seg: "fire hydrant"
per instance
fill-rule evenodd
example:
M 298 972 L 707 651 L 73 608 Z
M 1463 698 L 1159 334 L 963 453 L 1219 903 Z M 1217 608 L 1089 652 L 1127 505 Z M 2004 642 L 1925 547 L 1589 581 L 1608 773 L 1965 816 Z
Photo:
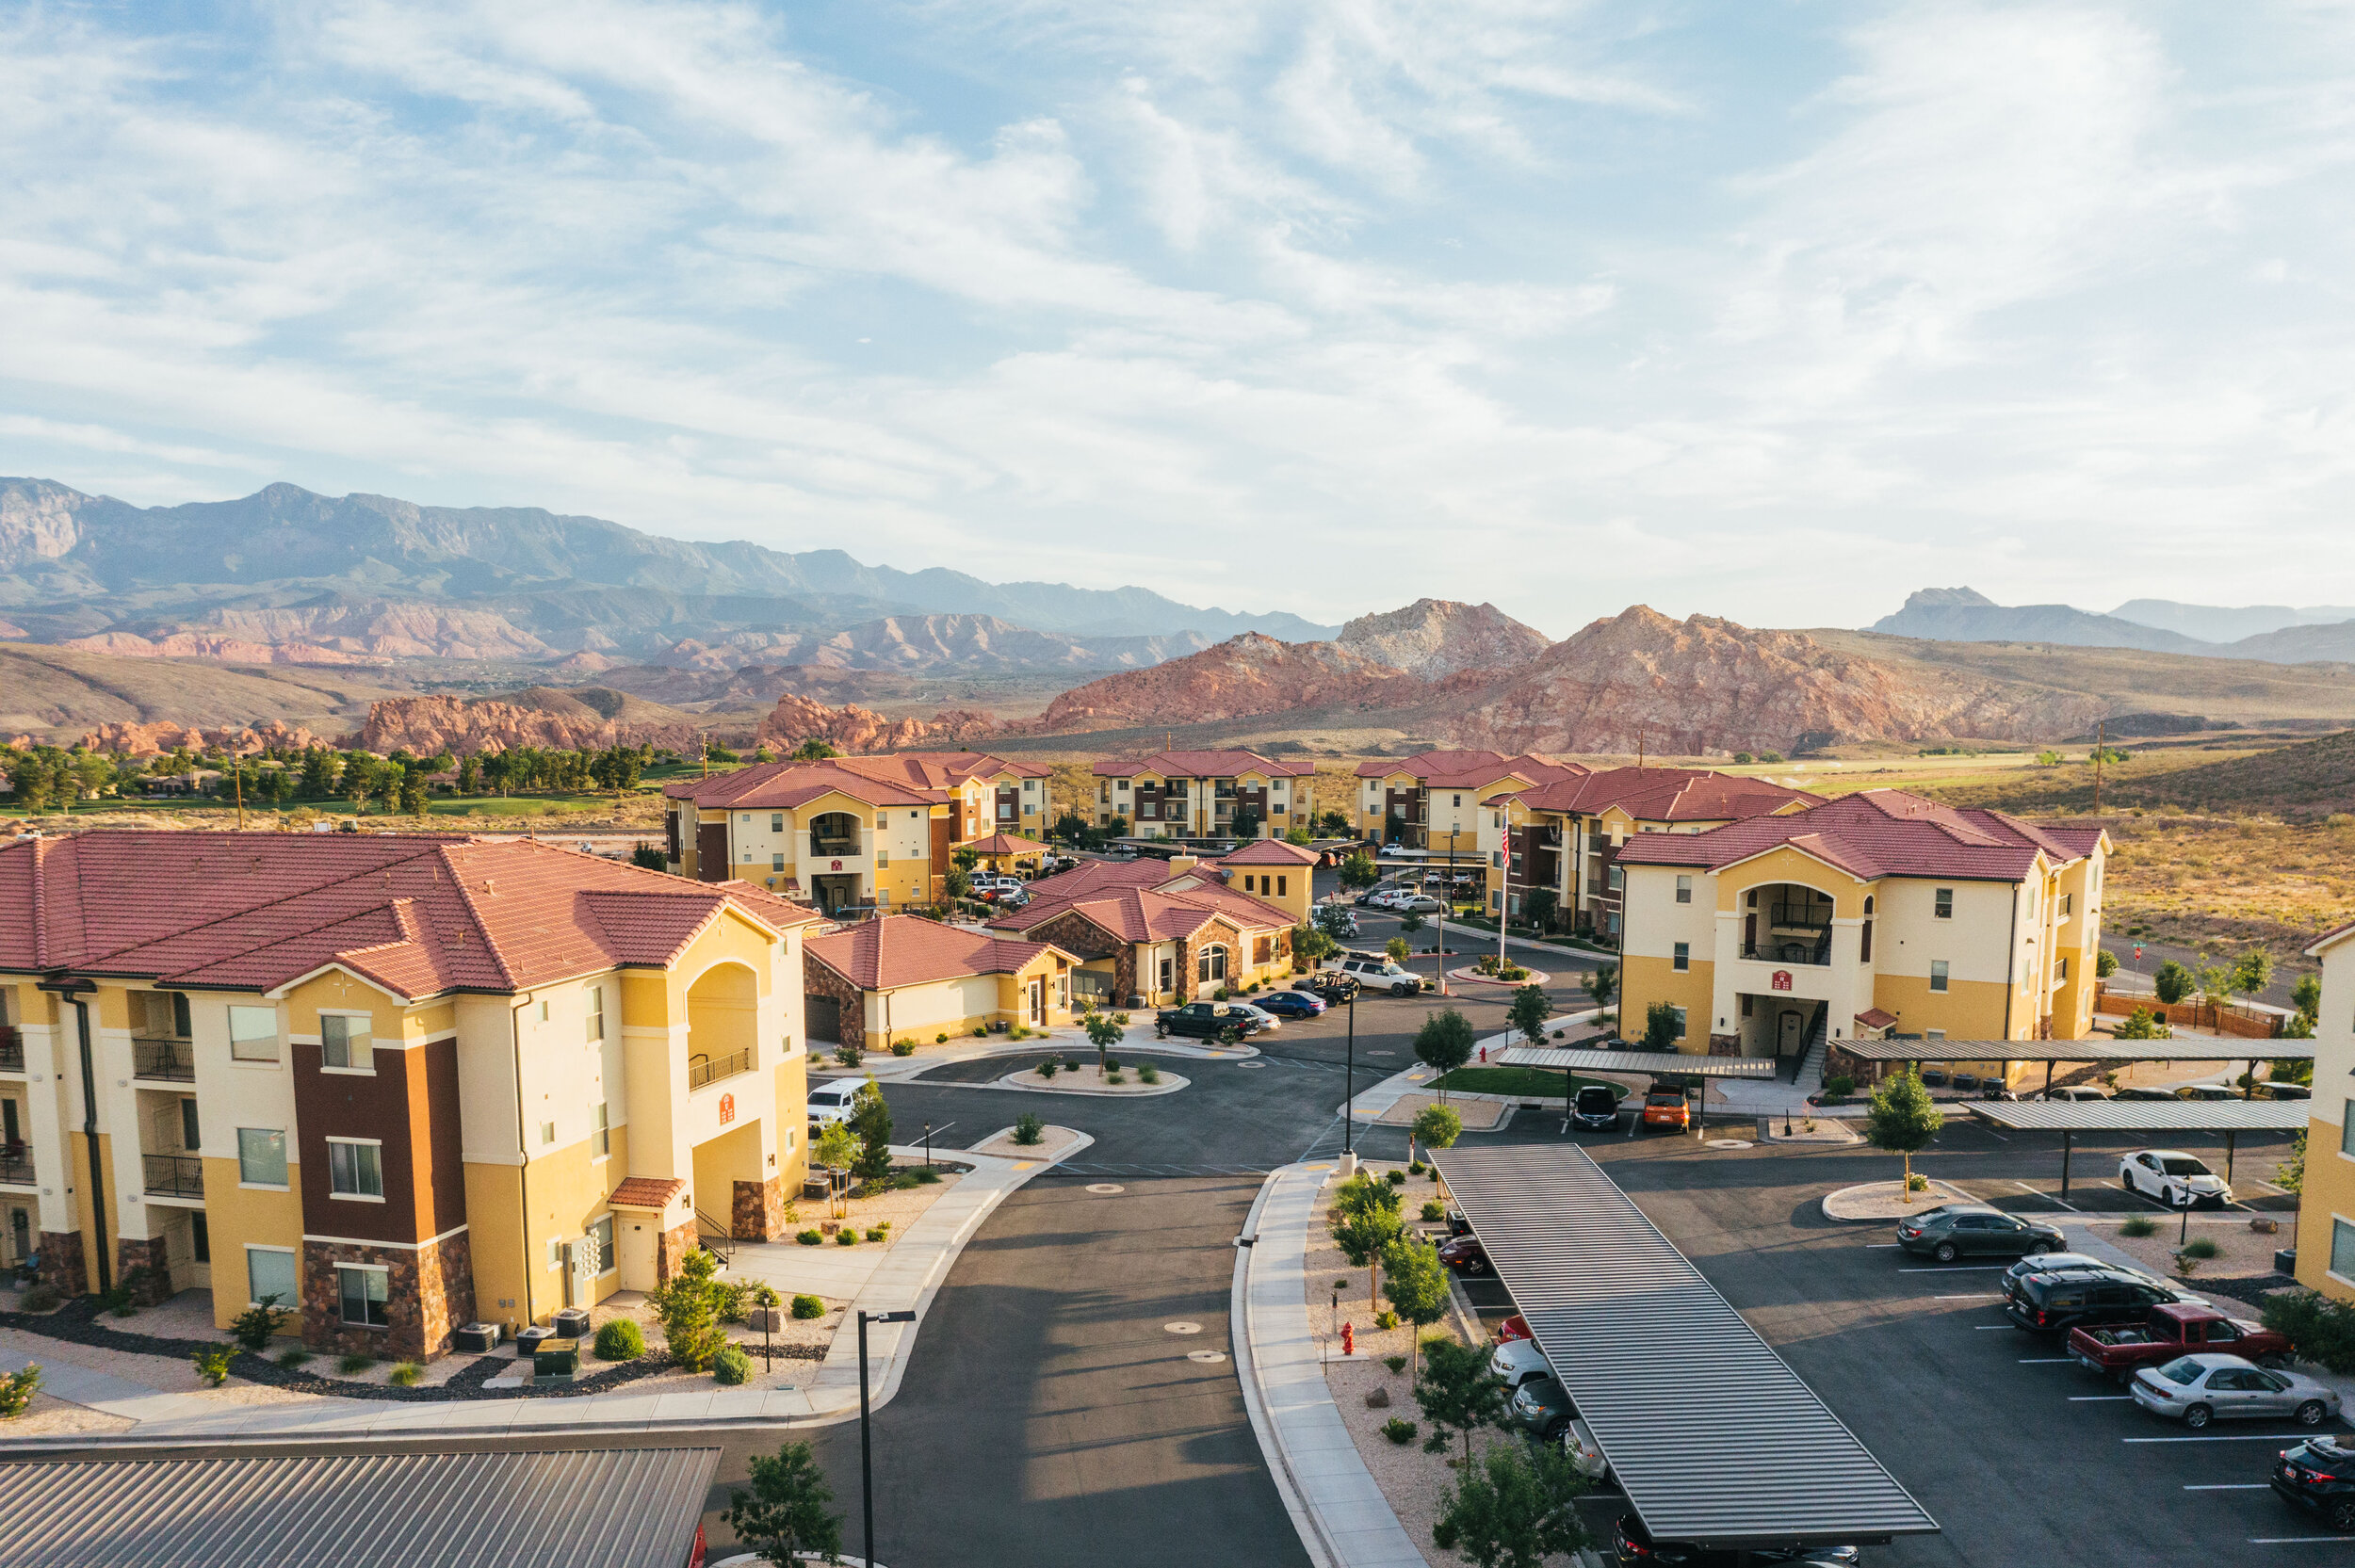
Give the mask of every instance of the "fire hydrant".
M 1484 1045 L 1479 1048 L 1479 1062 L 1485 1065 L 1486 1059 L 1486 1054 L 1487 1048 Z
M 1344 1356 L 1354 1354 L 1354 1323 L 1345 1322 L 1342 1327 L 1342 1342 Z

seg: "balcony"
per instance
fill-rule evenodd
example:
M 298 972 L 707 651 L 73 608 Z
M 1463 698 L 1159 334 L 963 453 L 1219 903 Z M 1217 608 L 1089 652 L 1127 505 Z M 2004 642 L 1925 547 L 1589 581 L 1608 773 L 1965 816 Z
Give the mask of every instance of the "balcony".
M 700 1055 L 690 1058 L 688 1077 L 688 1091 L 691 1092 L 720 1080 L 753 1071 L 756 1065 L 756 1050 L 751 1046 L 718 1058 Z
M 859 841 L 856 837 L 836 837 L 812 834 L 809 841 L 811 857 L 824 859 L 854 857 L 862 853 Z
M 203 1196 L 202 1159 L 194 1156 L 142 1155 L 144 1189 L 148 1195 L 201 1200 Z
M 29 1188 L 36 1187 L 37 1182 L 30 1146 L 17 1145 L 0 1151 L 0 1185 Z
M 1813 942 L 1799 939 L 1746 944 L 1740 952 L 1743 959 L 1762 962 L 1815 966 L 1829 966 L 1831 960 L 1831 943 L 1827 935 Z
M 14 1026 L 0 1026 L 0 1072 L 25 1072 L 24 1051 L 21 1034 Z
M 192 1043 L 187 1040 L 142 1038 L 134 1037 L 134 1077 L 144 1080 L 187 1083 L 194 1081 Z
M 1822 932 L 1830 929 L 1832 906 L 1826 904 L 1813 904 L 1777 902 L 1770 907 L 1770 924 L 1773 929 Z

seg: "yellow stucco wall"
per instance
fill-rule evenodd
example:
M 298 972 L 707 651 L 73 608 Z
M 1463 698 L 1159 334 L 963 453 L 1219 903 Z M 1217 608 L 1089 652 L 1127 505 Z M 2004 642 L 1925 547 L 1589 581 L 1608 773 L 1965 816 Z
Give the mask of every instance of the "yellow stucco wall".
M 250 1244 L 290 1249 L 300 1253 L 303 1232 L 300 1166 L 289 1140 L 289 1189 L 284 1192 L 240 1186 L 241 1167 L 237 1159 L 208 1157 L 203 1160 L 205 1207 L 213 1269 L 213 1303 L 216 1326 L 225 1331 L 249 1303 L 245 1248 Z M 285 1320 L 283 1334 L 300 1334 L 300 1317 Z M 280 1307 L 298 1308 L 299 1301 L 280 1301 Z
M 1931 993 L 1927 978 L 1881 973 L 1875 977 L 1874 1004 L 1898 1015 L 1905 1034 L 1925 1034 L 1931 1029 L 1942 1029 L 1950 1040 L 2029 1039 L 2035 1035 L 2035 1021 L 2024 1009 L 2015 1009 L 2009 1033 L 2006 1030 L 2005 1014 L 2007 989 L 2003 982 L 1950 978 L 1947 993 Z M 1935 1054 L 1935 1043 L 1925 1042 L 1925 1048 Z
M 1621 1034 L 1628 1039 L 1642 1039 L 1649 1007 L 1664 1002 L 1686 1009 L 1686 1032 L 1678 1048 L 1699 1054 L 1707 1054 L 1711 1028 L 1714 962 L 1696 958 L 1689 972 L 1675 971 L 1670 958 L 1630 954 L 1621 962 Z

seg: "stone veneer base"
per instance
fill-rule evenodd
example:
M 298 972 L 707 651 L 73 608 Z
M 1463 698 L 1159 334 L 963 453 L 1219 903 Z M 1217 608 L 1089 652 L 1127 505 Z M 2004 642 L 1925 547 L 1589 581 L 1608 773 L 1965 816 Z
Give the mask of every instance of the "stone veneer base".
M 450 1350 L 456 1326 L 475 1319 L 469 1234 L 463 1231 L 414 1249 L 350 1242 L 304 1241 L 302 1258 L 302 1339 L 311 1348 L 412 1360 L 435 1358 Z M 377 1265 L 387 1269 L 388 1326 L 346 1325 L 341 1318 L 337 1264 Z

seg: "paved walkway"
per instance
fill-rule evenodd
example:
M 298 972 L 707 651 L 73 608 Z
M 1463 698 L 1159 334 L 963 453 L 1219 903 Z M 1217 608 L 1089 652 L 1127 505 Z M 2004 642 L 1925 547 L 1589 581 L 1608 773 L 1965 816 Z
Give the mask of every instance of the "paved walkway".
M 915 1079 L 933 1068 L 976 1059 L 1055 1051 L 1075 1052 L 1092 1058 L 1096 1048 L 1080 1028 L 1064 1028 L 1035 1034 L 1018 1043 L 999 1037 L 941 1046 L 925 1045 L 907 1058 L 893 1057 L 886 1051 L 867 1050 L 858 1068 L 831 1066 L 831 1051 L 813 1046 L 810 1075 L 813 1079 L 871 1076 L 884 1083 Z M 1135 1015 L 1112 1053 L 1116 1056 L 1141 1051 L 1165 1056 L 1212 1060 L 1238 1060 L 1259 1056 L 1259 1049 L 1247 1043 L 1226 1048 L 1181 1039 L 1155 1040 L 1150 1009 Z
M 1255 1429 L 1309 1555 L 1323 1568 L 1426 1568 L 1425 1561 L 1365 1466 L 1330 1395 L 1304 1298 L 1307 1240 L 1317 1194 L 1335 1168 L 1319 1163 L 1291 1165 L 1272 1174 L 1250 1226 L 1256 1240 L 1239 1265 L 1231 1342 L 1246 1350 L 1247 1366 L 1240 1367 Z
M 43 1363 L 43 1392 L 138 1423 L 124 1431 L 0 1440 L 0 1451 L 227 1442 L 279 1443 L 300 1437 L 482 1436 L 543 1431 L 692 1431 L 737 1425 L 822 1425 L 856 1417 L 857 1338 L 854 1327 L 837 1334 L 809 1389 L 724 1388 L 713 1383 L 666 1393 L 622 1388 L 585 1397 L 400 1402 L 329 1398 L 252 1405 L 225 1405 L 198 1395 L 164 1394 L 125 1379 L 56 1363 Z M 899 1386 L 932 1300 L 965 1244 L 1008 1194 L 1059 1160 L 1082 1151 L 1094 1140 L 1083 1137 L 1051 1160 L 1018 1160 L 964 1153 L 956 1157 L 974 1166 L 885 1251 L 869 1253 L 853 1307 L 869 1312 L 915 1310 L 915 1323 L 871 1325 L 869 1335 L 873 1405 L 888 1401 Z M 0 1371 L 14 1371 L 32 1358 L 0 1350 Z M 763 1250 L 808 1254 L 821 1252 L 791 1245 Z M 894 1146 L 895 1156 L 920 1157 L 921 1148 Z M 814 1268 L 807 1256 L 788 1262 Z

